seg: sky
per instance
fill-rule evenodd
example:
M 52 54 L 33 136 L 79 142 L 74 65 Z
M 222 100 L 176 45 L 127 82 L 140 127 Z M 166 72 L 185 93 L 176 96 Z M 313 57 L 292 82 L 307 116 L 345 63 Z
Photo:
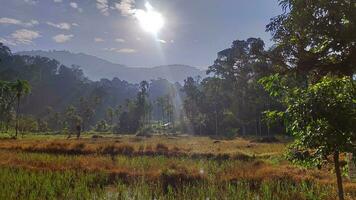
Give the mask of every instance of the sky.
M 206 68 L 214 62 L 217 52 L 231 46 L 232 41 L 246 39 L 250 37 L 261 37 L 265 42 L 267 47 L 271 45 L 271 34 L 265 32 L 265 27 L 271 18 L 282 12 L 277 0 L 0 0 L 0 41 L 11 48 L 13 52 L 28 50 L 67 50 L 73 52 L 90 54 L 117 63 L 135 67 L 148 67 L 171 64 L 184 64 L 202 68 Z M 150 10 L 153 15 L 146 15 Z

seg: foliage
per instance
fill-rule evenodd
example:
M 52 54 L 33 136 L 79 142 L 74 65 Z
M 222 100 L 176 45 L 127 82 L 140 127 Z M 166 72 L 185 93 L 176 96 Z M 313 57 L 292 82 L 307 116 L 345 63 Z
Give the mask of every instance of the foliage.
M 318 78 L 330 72 L 350 76 L 356 72 L 355 61 L 356 63 L 356 42 L 356 3 L 352 0 L 338 0 L 336 1 L 324 0 L 302 1 L 294 0 L 278 0 L 284 11 L 284 13 L 273 18 L 266 28 L 266 30 L 272 33 L 273 38 L 275 45 L 270 55 L 276 68 L 283 70 L 296 70 L 300 73 L 314 75 Z
M 290 88 L 283 85 L 280 75 L 276 75 L 264 79 L 260 82 L 265 85 L 266 89 L 271 92 L 271 95 L 280 97 L 281 101 L 287 108 L 284 112 L 280 112 L 272 111 L 267 113 L 270 119 L 283 118 L 286 120 L 287 130 L 295 136 L 296 140 L 293 147 L 299 150 L 312 150 L 310 156 L 313 156 L 313 164 L 319 164 L 335 151 L 355 153 L 355 146 L 356 136 L 354 132 L 356 129 L 356 92 L 353 81 L 348 77 L 338 78 L 329 76 L 325 77 L 319 82 L 305 89 L 297 88 Z M 305 159 L 302 156 L 301 160 Z
M 132 101 L 137 99 L 137 95 L 140 90 L 140 85 L 113 78 L 112 80 L 104 79 L 97 81 L 88 80 L 79 66 L 75 66 L 69 67 L 61 65 L 58 61 L 43 57 L 36 57 L 17 55 L 13 55 L 10 49 L 2 44 L 0 44 L 0 86 L 2 94 L 6 94 L 3 82 L 15 82 L 17 79 L 22 80 L 27 80 L 32 87 L 31 95 L 27 96 L 25 101 L 21 101 L 21 113 L 25 115 L 30 115 L 47 122 L 50 131 L 60 131 L 66 126 L 70 126 L 66 117 L 66 111 L 69 106 L 75 107 L 76 113 L 81 119 L 83 130 L 88 131 L 91 127 L 95 127 L 96 123 L 104 118 L 112 126 L 119 124 L 120 115 L 128 108 L 124 108 L 127 99 Z M 146 92 L 145 119 L 140 119 L 140 125 L 145 124 L 153 118 L 157 120 L 162 118 L 157 111 L 159 107 L 151 103 L 159 97 L 169 95 L 172 88 L 179 93 L 180 84 L 173 84 L 163 79 L 159 79 L 146 82 L 151 87 Z M 0 122 L 2 129 L 9 130 L 9 122 L 16 116 L 13 107 L 13 95 L 2 95 L 0 101 L 11 103 L 1 104 L 0 113 Z M 107 114 L 108 108 L 114 109 L 114 116 L 108 117 Z M 133 125 L 132 129 L 135 130 L 138 125 Z M 1 112 L 7 109 L 6 114 Z M 133 121 L 135 115 L 131 115 Z
M 22 116 L 24 117 L 19 117 L 18 122 L 18 127 L 19 131 L 23 133 L 26 132 L 35 132 L 39 131 L 39 124 L 37 120 L 30 116 Z
M 207 73 L 213 75 L 213 77 L 208 77 L 201 81 L 190 78 L 186 79 L 183 90 L 186 94 L 184 105 L 184 110 L 191 125 L 195 133 L 200 133 L 222 135 L 225 133 L 231 133 L 238 130 L 240 134 L 245 135 L 254 133 L 257 135 L 269 135 L 270 129 L 262 119 L 264 110 L 272 108 L 278 109 L 281 105 L 272 99 L 257 82 L 261 78 L 271 74 L 273 70 L 270 60 L 268 58 L 268 52 L 264 48 L 264 42 L 258 38 L 250 38 L 246 40 L 238 40 L 234 41 L 231 47 L 219 52 L 218 56 L 213 65 L 209 67 Z M 272 131 L 278 131 L 277 128 Z
M 289 147 L 291 148 L 289 158 L 293 161 L 304 165 L 321 167 L 323 163 L 328 161 L 329 156 L 333 155 L 333 159 L 335 166 L 335 170 L 338 182 L 339 198 L 344 200 L 340 168 L 339 157 L 340 153 L 356 153 L 356 136 L 355 132 L 356 128 L 356 96 L 355 81 L 347 77 L 341 77 L 325 76 L 318 82 L 306 88 L 293 87 L 291 88 L 283 84 L 282 78 L 278 74 L 261 80 L 267 90 L 274 96 L 279 97 L 281 101 L 286 107 L 285 112 L 269 112 L 267 117 L 274 118 L 277 116 L 284 119 L 287 129 L 295 138 L 295 142 Z
M 110 126 L 109 126 L 105 120 L 102 120 L 98 122 L 95 128 L 95 131 L 101 132 L 105 132 L 109 131 Z
M 15 136 L 17 136 L 19 126 L 20 104 L 22 97 L 29 94 L 31 90 L 31 87 L 29 83 L 25 80 L 16 80 L 15 82 L 1 81 L 0 82 L 0 113 L 2 116 L 0 119 L 3 123 L 4 121 L 7 127 L 11 120 L 11 112 L 15 110 L 15 116 L 16 118 L 15 123 L 15 127 L 16 131 Z

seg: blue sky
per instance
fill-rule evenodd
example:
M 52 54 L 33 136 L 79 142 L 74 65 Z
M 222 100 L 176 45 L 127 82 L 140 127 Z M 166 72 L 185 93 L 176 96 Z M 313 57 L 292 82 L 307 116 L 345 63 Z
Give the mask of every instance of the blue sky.
M 271 45 L 270 34 L 265 32 L 265 27 L 270 18 L 281 13 L 277 0 L 148 0 L 155 10 L 163 16 L 165 22 L 163 27 L 156 36 L 144 31 L 137 20 L 130 12 L 133 10 L 144 9 L 145 0 L 4 0 L 0 0 L 0 41 L 9 46 L 13 51 L 32 50 L 68 50 L 74 52 L 81 52 L 97 56 L 114 62 L 131 66 L 140 66 L 147 67 L 170 64 L 185 64 L 205 68 L 213 63 L 217 52 L 230 46 L 232 41 L 238 39 L 245 39 L 249 37 L 260 37 L 265 40 L 267 46 Z

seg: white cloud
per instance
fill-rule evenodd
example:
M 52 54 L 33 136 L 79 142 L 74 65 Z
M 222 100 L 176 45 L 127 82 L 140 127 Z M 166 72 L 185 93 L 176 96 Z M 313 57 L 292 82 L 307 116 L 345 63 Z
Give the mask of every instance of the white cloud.
M 33 44 L 33 40 L 42 36 L 40 34 L 39 32 L 26 29 L 19 29 L 21 30 L 17 30 L 8 36 L 4 38 L 0 38 L 0 42 L 4 43 L 5 44 L 16 46 L 17 45 L 28 45 Z
M 70 2 L 69 5 L 73 8 L 77 10 L 79 11 L 77 12 L 82 12 L 83 10 L 83 9 L 79 7 L 79 5 L 75 2 Z
M 59 29 L 66 30 L 70 30 L 71 28 L 71 24 L 64 22 L 56 24 L 51 22 L 47 22 L 48 25 Z
M 103 38 L 97 37 L 93 39 L 95 40 L 93 41 L 98 42 L 104 42 L 105 40 Z
M 158 42 L 165 44 L 167 43 L 165 40 L 161 39 L 157 39 Z
M 36 5 L 38 2 L 38 0 L 24 0 L 24 2 L 29 4 L 32 5 Z
M 134 49 L 128 48 L 123 48 L 118 50 L 115 52 L 122 53 L 133 53 L 138 52 Z
M 39 23 L 37 20 L 33 20 L 33 19 L 29 22 L 24 24 L 27 26 L 30 26 L 31 27 L 35 25 L 38 25 Z
M 109 7 L 108 0 L 96 0 L 96 5 L 97 9 L 99 9 L 102 14 L 106 16 L 109 16 Z
M 134 14 L 135 12 L 134 5 L 135 7 L 135 0 L 121 0 L 121 2 L 120 3 L 116 3 L 115 5 L 116 9 L 118 9 L 124 17 L 125 16 L 129 16 Z
M 71 40 L 71 39 L 75 36 L 71 34 L 67 35 L 63 34 L 61 34 L 54 36 L 52 39 L 57 43 L 64 43 Z
M 127 53 L 125 54 L 136 53 L 137 51 L 137 50 L 130 48 L 104 48 L 104 51 L 109 51 L 119 53 Z
M 40 35 L 39 32 L 25 29 L 20 29 L 22 30 L 18 30 L 11 34 L 11 38 L 13 38 L 17 44 L 32 44 L 34 39 L 35 39 L 41 36 Z
M 12 18 L 2 17 L 4 18 L 0 18 L 0 24 L 9 24 L 22 26 L 27 27 L 32 27 L 39 24 L 39 22 L 38 21 L 33 19 L 28 22 L 24 22 L 20 20 Z
M 76 23 L 72 23 L 72 26 L 78 26 L 80 25 Z
M 125 39 L 120 38 L 116 38 L 115 41 L 120 43 L 124 43 L 125 41 Z
M 77 9 L 78 8 L 78 4 L 74 2 L 70 2 L 70 6 L 73 8 Z
M 6 17 L 4 18 L 0 18 L 0 24 L 11 24 L 20 25 L 23 23 L 19 20 L 11 18 L 6 18 Z

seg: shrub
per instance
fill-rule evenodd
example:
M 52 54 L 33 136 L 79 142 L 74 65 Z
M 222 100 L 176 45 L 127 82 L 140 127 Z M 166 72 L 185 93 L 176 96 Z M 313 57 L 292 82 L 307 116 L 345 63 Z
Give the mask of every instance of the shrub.
M 143 136 L 147 137 L 152 136 L 150 135 L 154 132 L 153 131 L 152 127 L 145 127 L 147 128 L 142 128 L 137 131 L 136 136 Z

